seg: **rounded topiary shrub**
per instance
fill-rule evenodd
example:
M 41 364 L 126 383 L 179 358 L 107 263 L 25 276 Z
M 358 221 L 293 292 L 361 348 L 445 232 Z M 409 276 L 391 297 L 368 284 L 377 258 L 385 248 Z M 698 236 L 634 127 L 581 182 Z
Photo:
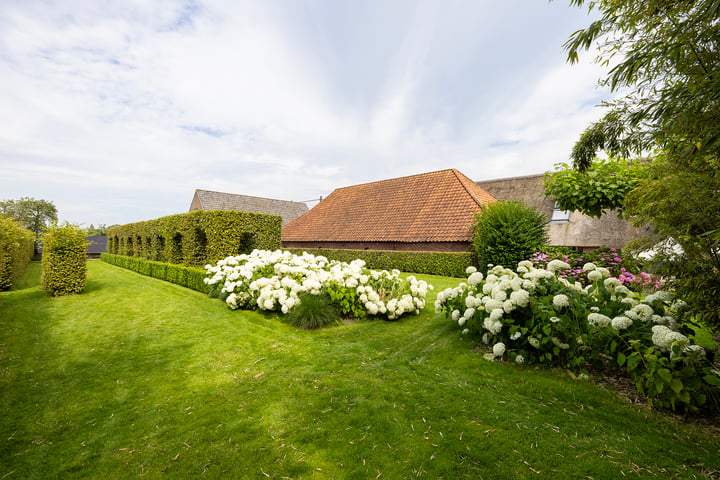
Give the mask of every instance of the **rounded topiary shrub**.
M 473 246 L 477 255 L 481 271 L 486 272 L 488 264 L 499 265 L 510 268 L 516 267 L 518 262 L 527 259 L 547 243 L 548 239 L 546 228 L 547 221 L 545 216 L 533 208 L 514 201 L 500 201 L 485 206 L 482 213 L 477 215 L 474 226 Z
M 42 271 L 41 283 L 43 290 L 53 296 L 58 296 L 75 293 L 80 293 L 85 289 L 87 273 L 87 242 L 84 231 L 77 226 L 69 224 L 61 226 L 54 226 L 43 234 Z

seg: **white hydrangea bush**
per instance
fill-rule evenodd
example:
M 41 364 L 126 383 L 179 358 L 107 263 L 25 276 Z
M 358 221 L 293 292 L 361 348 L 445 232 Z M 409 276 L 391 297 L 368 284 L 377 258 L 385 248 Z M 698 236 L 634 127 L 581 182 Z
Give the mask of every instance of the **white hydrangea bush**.
M 627 288 L 605 268 L 588 263 L 583 267 L 590 282 L 586 285 L 562 277 L 560 273 L 570 265 L 555 259 L 544 269 L 535 268 L 530 261 L 520 262 L 515 270 L 497 266 L 490 269 L 485 277 L 473 268 L 467 271 L 467 281 L 438 293 L 435 305 L 436 312 L 444 312 L 466 335 L 471 334 L 493 349 L 489 359 L 506 359 L 520 363 L 549 363 L 585 372 L 587 368 L 624 367 L 643 392 L 653 396 L 664 406 L 675 409 L 677 404 L 689 409 L 708 403 L 714 394 L 716 406 L 720 411 L 720 373 L 707 358 L 707 350 L 694 342 L 692 336 L 682 333 L 679 319 L 685 303 L 674 299 L 671 293 L 661 290 L 644 296 Z M 694 381 L 688 380 L 688 368 L 698 373 Z M 689 392 L 695 388 L 695 398 Z
M 393 320 L 407 313 L 417 314 L 425 305 L 425 298 L 432 285 L 413 276 L 402 279 L 399 271 L 377 271 L 365 269 L 365 261 L 357 259 L 349 263 L 330 261 L 326 258 L 305 253 L 297 255 L 281 250 L 271 251 L 255 250 L 251 253 L 228 257 L 219 261 L 216 265 L 205 265 L 207 275 L 205 282 L 211 289 L 217 291 L 231 308 L 256 309 L 279 312 L 286 314 L 301 302 L 300 294 L 318 295 L 323 291 L 328 292 L 344 316 L 361 317 L 365 315 L 380 316 Z

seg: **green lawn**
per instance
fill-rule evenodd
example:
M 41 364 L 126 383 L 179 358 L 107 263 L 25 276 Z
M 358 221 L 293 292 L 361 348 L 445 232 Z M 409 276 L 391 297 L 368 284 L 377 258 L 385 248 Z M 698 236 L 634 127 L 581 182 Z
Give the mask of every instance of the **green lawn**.
M 574 381 L 567 373 L 484 361 L 469 339 L 461 337 L 456 327 L 433 312 L 434 292 L 421 316 L 404 317 L 397 322 L 365 321 L 314 331 L 299 331 L 281 322 L 278 316 L 232 310 L 205 295 L 95 261 L 89 263 L 88 290 L 82 295 L 50 298 L 39 289 L 39 265 L 34 263 L 14 291 L 0 293 L 0 479 L 49 478 L 403 478 L 717 478 L 720 467 L 720 430 L 706 421 L 684 421 L 626 402 L 619 395 L 588 382 Z M 459 280 L 422 276 L 441 291 Z

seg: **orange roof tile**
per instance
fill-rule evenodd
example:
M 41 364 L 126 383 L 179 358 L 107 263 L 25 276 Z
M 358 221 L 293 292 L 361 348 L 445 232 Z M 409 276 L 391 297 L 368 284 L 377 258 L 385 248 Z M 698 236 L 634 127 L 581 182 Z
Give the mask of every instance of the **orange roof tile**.
M 336 189 L 311 210 L 283 227 L 283 241 L 376 242 L 440 242 L 471 241 L 471 228 L 475 215 L 481 211 L 482 206 L 495 201 L 495 198 L 457 170 L 449 169 L 439 171 L 380 181 Z

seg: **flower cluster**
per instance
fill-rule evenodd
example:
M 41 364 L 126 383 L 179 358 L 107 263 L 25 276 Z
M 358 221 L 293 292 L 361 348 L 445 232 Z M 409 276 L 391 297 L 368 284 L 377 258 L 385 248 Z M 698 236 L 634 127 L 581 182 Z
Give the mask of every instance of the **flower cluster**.
M 530 260 L 536 268 L 550 269 L 550 263 L 560 261 L 566 264 L 567 268 L 559 272 L 558 277 L 577 281 L 585 284 L 594 282 L 598 278 L 589 278 L 589 272 L 582 267 L 588 263 L 607 269 L 612 276 L 618 279 L 620 283 L 636 291 L 641 291 L 648 288 L 658 289 L 662 286 L 660 279 L 642 270 L 636 260 L 625 254 L 619 249 L 612 247 L 608 248 L 597 249 L 591 252 L 579 253 L 552 254 L 543 252 L 537 252 L 531 256 Z
M 484 277 L 472 268 L 467 271 L 468 279 L 456 287 L 439 292 L 435 305 L 436 311 L 443 312 L 462 329 L 463 334 L 472 334 L 493 350 L 484 357 L 496 360 L 506 358 L 517 363 L 549 363 L 584 372 L 590 365 L 595 368 L 618 367 L 625 368 L 638 387 L 661 404 L 674 409 L 682 405 L 690 409 L 702 406 L 712 390 L 720 399 L 720 376 L 713 373 L 712 364 L 703 347 L 694 343 L 694 339 L 682 325 L 677 313 L 683 310 L 683 301 L 675 300 L 670 292 L 659 290 L 646 296 L 629 288 L 606 267 L 594 262 L 586 262 L 580 267 L 587 282 L 582 283 L 561 274 L 571 266 L 561 259 L 547 261 L 546 268 L 539 269 L 530 261 L 520 262 L 516 270 L 496 266 Z M 691 388 L 698 392 L 696 398 L 689 394 Z M 663 373 L 653 375 L 657 369 Z
M 228 257 L 213 265 L 205 265 L 207 276 L 205 283 L 220 294 L 232 309 L 240 308 L 279 311 L 285 314 L 301 302 L 300 293 L 315 295 L 327 290 L 333 299 L 340 304 L 342 313 L 358 316 L 364 314 L 385 316 L 389 319 L 395 319 L 406 313 L 418 313 L 425 305 L 425 297 L 432 286 L 411 276 L 404 280 L 400 278 L 400 272 L 395 270 L 391 272 L 367 270 L 363 260 L 355 260 L 349 263 L 330 261 L 326 257 L 308 254 L 298 255 L 279 250 L 273 251 L 255 250 L 251 253 Z

